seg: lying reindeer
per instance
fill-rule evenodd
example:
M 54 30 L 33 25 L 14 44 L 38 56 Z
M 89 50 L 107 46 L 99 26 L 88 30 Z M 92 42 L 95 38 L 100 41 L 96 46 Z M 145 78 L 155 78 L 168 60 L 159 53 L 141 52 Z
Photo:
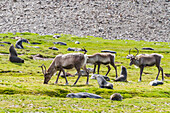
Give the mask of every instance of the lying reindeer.
M 48 82 L 56 71 L 59 71 L 58 76 L 55 83 L 57 84 L 58 82 L 59 77 L 61 72 L 62 71 L 64 75 L 66 82 L 66 86 L 68 83 L 65 73 L 64 69 L 70 69 L 75 68 L 77 70 L 78 76 L 77 80 L 76 80 L 74 84 L 75 86 L 78 81 L 81 75 L 80 70 L 83 66 L 84 69 L 87 73 L 87 80 L 86 84 L 88 84 L 89 76 L 89 74 L 86 68 L 87 55 L 80 53 L 68 53 L 70 54 L 58 55 L 56 56 L 50 66 L 46 72 L 46 68 L 45 65 L 40 66 L 42 69 L 42 71 L 44 75 L 44 84 L 48 84 Z M 43 68 L 43 66 L 45 68 L 45 72 Z
M 140 69 L 140 77 L 139 81 L 141 81 L 141 79 L 144 67 L 151 66 L 157 65 L 156 66 L 158 69 L 158 73 L 156 79 L 157 81 L 160 71 L 162 72 L 162 82 L 164 79 L 163 72 L 163 68 L 160 66 L 161 58 L 163 58 L 163 56 L 159 54 L 154 53 L 152 54 L 139 54 L 138 56 L 139 51 L 136 47 L 135 49 L 137 50 L 137 54 L 135 56 L 131 54 L 130 55 L 131 48 L 129 51 L 129 55 L 127 55 L 127 59 L 130 59 L 130 64 L 129 64 L 130 66 L 134 64 L 135 65 L 139 67 Z
M 88 56 L 87 63 L 94 64 L 94 68 L 93 75 L 95 73 L 96 65 L 98 65 L 98 71 L 97 71 L 99 75 L 100 65 L 102 64 L 107 65 L 108 69 L 108 70 L 105 76 L 107 76 L 111 69 L 109 65 L 107 64 L 110 64 L 115 68 L 116 76 L 117 79 L 117 67 L 116 67 L 114 62 L 115 56 L 114 54 L 108 53 L 95 53 L 97 54 L 89 55 Z

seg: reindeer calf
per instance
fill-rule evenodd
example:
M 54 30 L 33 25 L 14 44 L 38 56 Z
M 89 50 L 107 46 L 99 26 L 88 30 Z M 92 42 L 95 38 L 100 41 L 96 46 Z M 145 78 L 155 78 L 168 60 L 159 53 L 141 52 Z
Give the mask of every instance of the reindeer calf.
M 70 54 L 58 55 L 56 56 L 49 67 L 47 71 L 46 72 L 46 67 L 43 65 L 41 66 L 43 74 L 44 74 L 44 84 L 48 84 L 48 82 L 56 71 L 59 71 L 58 76 L 55 83 L 58 83 L 58 79 L 60 75 L 61 71 L 62 71 L 65 77 L 66 82 L 66 86 L 68 83 L 65 73 L 64 69 L 70 69 L 75 68 L 77 70 L 78 76 L 77 80 L 76 80 L 74 84 L 75 86 L 78 81 L 81 75 L 80 70 L 83 66 L 84 69 L 87 73 L 87 80 L 86 84 L 88 84 L 89 76 L 89 74 L 86 68 L 87 55 L 80 53 L 68 53 Z M 45 70 L 44 72 L 43 68 L 44 66 Z

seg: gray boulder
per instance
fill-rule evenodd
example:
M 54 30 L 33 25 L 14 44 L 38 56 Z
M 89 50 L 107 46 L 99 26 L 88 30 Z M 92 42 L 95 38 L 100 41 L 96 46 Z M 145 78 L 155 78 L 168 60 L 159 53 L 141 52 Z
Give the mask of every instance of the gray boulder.
M 55 39 L 62 37 L 59 35 L 54 35 L 53 38 L 57 38 Z
M 98 95 L 90 93 L 85 92 L 81 92 L 79 93 L 70 93 L 66 95 L 66 97 L 73 98 L 89 98 L 102 99 L 102 97 Z
M 75 44 L 80 44 L 80 42 L 78 41 L 76 41 Z

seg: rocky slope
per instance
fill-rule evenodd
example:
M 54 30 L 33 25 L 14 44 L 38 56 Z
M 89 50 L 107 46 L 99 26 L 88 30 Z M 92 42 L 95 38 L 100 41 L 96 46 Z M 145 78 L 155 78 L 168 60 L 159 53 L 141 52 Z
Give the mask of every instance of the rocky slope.
M 170 42 L 170 36 L 169 38 L 170 28 L 170 4 L 169 0 L 0 0 L 0 33 L 13 32 L 30 32 L 42 34 L 51 34 L 58 33 L 71 34 L 81 36 L 91 35 L 92 36 L 102 37 L 106 39 L 121 39 L 140 40 L 153 41 L 166 42 Z

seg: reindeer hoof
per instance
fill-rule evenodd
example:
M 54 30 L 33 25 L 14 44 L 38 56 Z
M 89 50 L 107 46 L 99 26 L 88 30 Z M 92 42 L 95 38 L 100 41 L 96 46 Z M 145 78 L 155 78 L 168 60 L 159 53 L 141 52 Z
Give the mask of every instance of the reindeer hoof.
M 65 83 L 65 85 L 68 85 L 70 83 Z
M 86 83 L 86 85 L 89 85 L 89 83 Z
M 141 80 L 138 80 L 138 82 L 141 82 Z

